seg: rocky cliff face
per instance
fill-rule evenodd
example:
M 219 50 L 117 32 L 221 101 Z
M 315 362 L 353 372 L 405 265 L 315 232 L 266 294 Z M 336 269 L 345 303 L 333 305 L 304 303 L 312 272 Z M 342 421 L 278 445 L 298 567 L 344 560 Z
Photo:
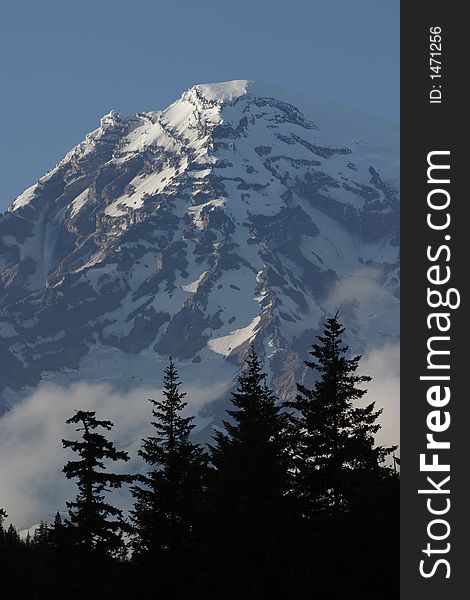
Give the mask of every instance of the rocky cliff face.
M 285 398 L 293 391 L 295 378 L 301 378 L 305 354 L 325 316 L 338 308 L 352 333 L 350 339 L 354 349 L 392 339 L 398 335 L 398 127 L 328 103 L 244 81 L 195 86 L 167 109 L 126 118 L 114 111 L 51 171 L 16 199 L 0 220 L 0 385 L 3 409 L 43 380 L 107 380 L 122 388 L 159 383 L 162 366 L 171 353 L 179 362 L 181 373 L 201 383 L 233 382 L 251 342 L 262 353 L 276 391 Z

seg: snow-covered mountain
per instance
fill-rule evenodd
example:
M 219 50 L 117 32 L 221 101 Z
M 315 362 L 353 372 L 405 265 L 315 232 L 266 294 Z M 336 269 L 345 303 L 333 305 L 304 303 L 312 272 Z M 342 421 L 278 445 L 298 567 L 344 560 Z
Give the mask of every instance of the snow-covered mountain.
M 341 106 L 247 81 L 194 86 L 166 110 L 123 117 L 115 110 L 53 169 L 16 199 L 0 221 L 0 386 L 3 410 L 42 381 L 108 381 L 123 391 L 138 386 L 159 385 L 164 364 L 171 353 L 177 360 L 182 378 L 189 384 L 232 384 L 251 341 L 262 354 L 278 394 L 288 397 L 303 372 L 303 360 L 323 319 L 339 307 L 355 350 L 398 337 L 398 257 L 399 211 L 398 188 L 398 126 L 369 117 Z

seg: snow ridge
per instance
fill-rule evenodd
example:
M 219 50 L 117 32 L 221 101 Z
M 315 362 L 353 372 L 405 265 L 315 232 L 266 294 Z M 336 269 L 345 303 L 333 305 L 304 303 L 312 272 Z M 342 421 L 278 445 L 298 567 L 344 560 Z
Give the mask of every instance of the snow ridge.
M 294 393 L 294 380 L 303 377 L 303 360 L 323 318 L 339 307 L 352 334 L 351 345 L 359 350 L 372 343 L 396 339 L 398 333 L 399 255 L 398 127 L 328 102 L 254 82 L 243 80 L 194 86 L 166 109 L 125 117 L 113 110 L 53 169 L 22 194 L 0 218 L 0 355 L 8 366 L 0 375 L 4 407 L 40 381 L 101 380 L 112 371 L 114 384 L 121 389 L 158 382 L 168 354 L 178 359 L 183 376 L 204 377 L 211 383 L 215 372 L 228 387 L 241 367 L 250 343 L 254 343 L 264 358 L 276 390 L 284 399 Z

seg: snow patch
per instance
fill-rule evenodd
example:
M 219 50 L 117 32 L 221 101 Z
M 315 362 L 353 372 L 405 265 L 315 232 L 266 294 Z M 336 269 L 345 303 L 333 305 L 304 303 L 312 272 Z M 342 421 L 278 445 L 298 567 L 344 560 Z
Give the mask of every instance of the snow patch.
M 230 335 L 217 338 L 213 338 L 208 341 L 208 345 L 215 353 L 227 356 L 234 350 L 247 341 L 253 339 L 257 327 L 262 317 L 258 316 L 247 326 L 243 328 L 234 330 Z
M 192 283 L 185 285 L 181 285 L 182 289 L 187 292 L 194 293 L 197 291 L 199 285 L 206 275 L 208 271 L 205 271 L 194 281 Z
M 37 183 L 26 189 L 21 195 L 20 195 L 15 199 L 10 208 L 11 211 L 14 211 L 21 207 L 26 205 L 34 198 L 35 192 L 37 188 Z
M 230 102 L 234 99 L 247 93 L 247 88 L 250 83 L 248 80 L 234 80 L 225 82 L 209 84 L 201 84 L 196 86 L 193 89 L 199 90 L 207 99 L 219 102 Z

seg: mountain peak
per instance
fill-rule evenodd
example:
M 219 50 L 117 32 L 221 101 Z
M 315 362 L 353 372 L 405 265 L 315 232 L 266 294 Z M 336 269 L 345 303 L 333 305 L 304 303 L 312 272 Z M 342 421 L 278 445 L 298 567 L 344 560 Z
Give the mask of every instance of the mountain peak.
M 227 102 L 231 102 L 235 99 L 246 94 L 249 86 L 252 82 L 245 80 L 233 80 L 231 81 L 208 84 L 200 84 L 193 86 L 190 91 L 193 90 L 202 94 L 207 100 L 222 103 Z
M 123 118 L 122 114 L 116 109 L 112 109 L 109 113 L 103 116 L 100 121 L 100 127 L 104 128 L 108 127 L 112 127 L 121 122 Z
M 294 381 L 302 377 L 303 359 L 324 317 L 340 306 L 358 351 L 363 349 L 364 340 L 392 340 L 398 334 L 398 128 L 335 104 L 244 80 L 194 86 L 167 109 L 124 117 L 112 110 L 93 131 L 54 168 L 14 202 L 9 213 L 0 216 L 0 358 L 7 367 L 0 372 L 4 406 L 22 390 L 47 378 L 64 381 L 79 377 L 91 381 L 110 379 L 120 388 L 158 384 L 168 354 L 175 356 L 183 373 L 205 373 L 204 386 L 216 375 L 228 386 L 240 368 L 250 343 L 254 343 L 264 359 L 276 392 L 284 398 L 295 392 Z

